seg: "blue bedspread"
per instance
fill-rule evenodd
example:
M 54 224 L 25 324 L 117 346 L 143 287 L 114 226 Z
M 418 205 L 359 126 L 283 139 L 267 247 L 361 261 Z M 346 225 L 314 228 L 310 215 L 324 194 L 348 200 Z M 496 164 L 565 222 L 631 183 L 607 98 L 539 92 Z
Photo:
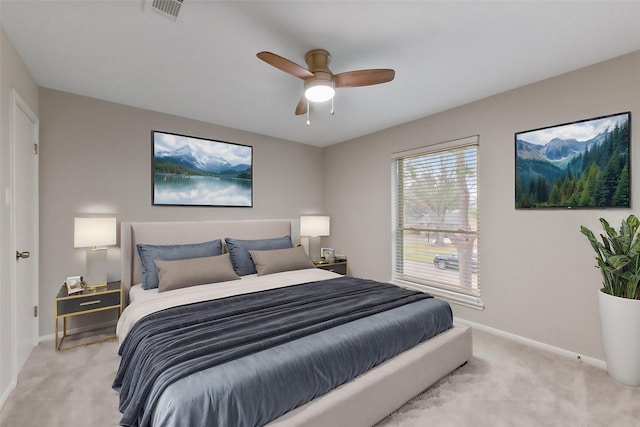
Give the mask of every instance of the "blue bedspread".
M 182 306 L 155 313 L 140 320 L 130 332 L 120 348 L 122 360 L 113 386 L 120 392 L 120 409 L 123 413 L 122 426 L 150 426 L 156 408 L 155 420 L 161 425 L 227 426 L 262 425 L 350 380 L 399 353 L 451 327 L 452 317 L 449 305 L 422 293 L 363 279 L 341 277 L 334 279 Z

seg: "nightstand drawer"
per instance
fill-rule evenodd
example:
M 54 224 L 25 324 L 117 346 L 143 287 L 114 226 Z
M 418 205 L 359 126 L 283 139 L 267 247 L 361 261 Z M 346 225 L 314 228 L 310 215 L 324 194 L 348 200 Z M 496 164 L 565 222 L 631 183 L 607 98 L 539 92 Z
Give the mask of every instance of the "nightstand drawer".
M 94 295 L 83 295 L 76 298 L 69 298 L 57 301 L 57 315 L 60 316 L 79 313 L 96 310 L 108 307 L 119 306 L 120 304 L 120 292 L 110 292 L 108 293 L 97 293 Z

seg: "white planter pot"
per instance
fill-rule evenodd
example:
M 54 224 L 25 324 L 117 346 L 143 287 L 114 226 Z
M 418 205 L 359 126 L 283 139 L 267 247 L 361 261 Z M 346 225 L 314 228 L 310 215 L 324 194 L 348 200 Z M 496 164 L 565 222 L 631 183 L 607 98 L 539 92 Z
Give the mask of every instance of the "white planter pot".
M 608 373 L 614 379 L 624 384 L 632 386 L 640 386 L 640 334 L 638 330 L 640 323 L 640 300 L 627 299 L 613 296 L 599 291 L 599 305 L 602 337 Z

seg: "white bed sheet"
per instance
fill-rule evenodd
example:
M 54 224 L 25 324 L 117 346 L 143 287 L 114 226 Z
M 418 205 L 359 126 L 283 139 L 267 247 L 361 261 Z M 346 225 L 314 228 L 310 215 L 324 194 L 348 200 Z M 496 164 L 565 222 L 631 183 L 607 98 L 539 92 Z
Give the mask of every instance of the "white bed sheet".
M 158 288 L 150 289 L 146 290 L 142 288 L 142 284 L 140 283 L 130 287 L 129 294 L 129 301 L 132 303 L 138 300 L 145 299 L 154 295 L 158 294 Z
M 126 307 L 117 323 L 116 332 L 120 345 L 137 321 L 147 315 L 168 308 L 203 301 L 254 292 L 262 290 L 272 289 L 310 282 L 340 277 L 340 275 L 326 270 L 315 268 L 290 271 L 261 276 L 254 275 L 244 276 L 239 280 L 194 286 L 160 293 L 149 290 L 142 290 L 143 294 L 136 295 L 130 304 Z

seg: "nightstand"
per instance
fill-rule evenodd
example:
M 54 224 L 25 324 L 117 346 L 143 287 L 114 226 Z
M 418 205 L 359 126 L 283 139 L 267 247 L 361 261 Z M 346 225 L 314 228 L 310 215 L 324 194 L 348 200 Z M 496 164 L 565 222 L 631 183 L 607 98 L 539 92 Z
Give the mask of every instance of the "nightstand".
M 67 334 L 67 318 L 107 310 L 118 310 L 118 318 L 122 311 L 122 300 L 121 296 L 122 290 L 120 281 L 108 282 L 106 287 L 99 288 L 95 290 L 84 289 L 83 291 L 69 295 L 65 285 L 62 286 L 55 299 L 54 315 L 55 317 L 55 345 L 56 351 L 66 350 L 83 345 L 91 344 L 104 341 L 115 338 L 115 335 L 79 344 L 62 349 L 62 343 Z M 61 318 L 63 322 L 63 333 L 61 338 L 58 337 L 59 331 L 59 321 Z
M 347 261 L 341 261 L 327 262 L 323 260 L 318 261 L 313 261 L 313 264 L 318 268 L 334 272 L 346 276 L 348 273 L 348 265 Z

